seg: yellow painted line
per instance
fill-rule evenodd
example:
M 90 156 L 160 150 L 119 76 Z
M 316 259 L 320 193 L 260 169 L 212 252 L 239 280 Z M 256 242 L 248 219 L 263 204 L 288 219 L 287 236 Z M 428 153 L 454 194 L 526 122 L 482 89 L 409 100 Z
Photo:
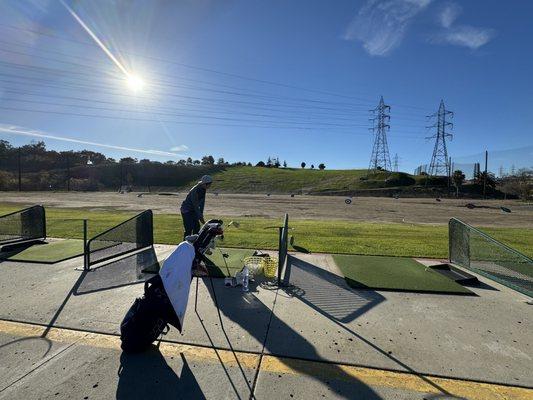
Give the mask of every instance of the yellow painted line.
M 450 395 L 471 400 L 533 400 L 533 389 L 524 388 L 477 382 L 467 380 L 435 377 L 434 376 L 397 372 L 338 364 L 332 364 L 316 361 L 310 361 L 264 355 L 261 365 L 261 371 L 268 373 L 298 375 L 335 380 L 358 381 L 371 387 L 383 387 L 430 394 L 441 394 L 446 393 Z M 229 366 L 240 366 L 249 369 L 257 369 L 260 356 L 256 354 L 229 351 L 184 344 L 162 342 L 159 348 L 162 354 L 167 357 L 183 354 L 190 358 L 208 362 L 222 363 Z M 63 343 L 77 343 L 81 345 L 114 350 L 120 350 L 120 339 L 115 335 L 101 334 L 58 328 L 51 328 L 46 335 L 47 339 Z M 45 327 L 34 325 L 0 320 L 0 332 L 6 334 L 19 337 L 40 337 L 45 331 Z
M 191 358 L 215 363 L 222 361 L 225 365 L 232 366 L 236 366 L 239 364 L 243 367 L 250 369 L 256 369 L 258 365 L 260 356 L 255 354 L 234 352 L 227 350 L 221 350 L 198 346 L 174 343 L 162 342 L 158 348 L 164 356 L 177 356 L 181 353 Z M 45 337 L 49 340 L 62 343 L 77 343 L 81 345 L 114 350 L 120 350 L 120 338 L 114 335 L 94 333 L 60 328 L 51 328 Z M 0 320 L 0 332 L 6 334 L 19 337 L 41 337 L 45 331 L 45 327 L 34 325 Z
M 261 365 L 261 371 L 266 372 L 313 376 L 318 378 L 337 379 L 348 381 L 359 381 L 371 387 L 379 386 L 424 393 L 438 394 L 447 393 L 454 396 L 471 400 L 501 400 L 505 399 L 514 400 L 533 400 L 533 390 L 529 389 L 477 382 L 465 380 L 434 377 L 426 375 L 420 375 L 338 364 L 332 364 L 264 355 Z

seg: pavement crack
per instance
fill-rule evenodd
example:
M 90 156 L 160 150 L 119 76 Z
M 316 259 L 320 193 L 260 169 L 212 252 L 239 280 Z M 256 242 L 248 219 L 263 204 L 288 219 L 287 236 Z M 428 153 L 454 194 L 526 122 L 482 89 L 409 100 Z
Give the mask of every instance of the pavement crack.
M 77 341 L 68 345 L 56 353 L 48 357 L 43 360 L 30 370 L 26 373 L 12 382 L 4 388 L 0 389 L 0 393 L 4 392 L 18 383 L 30 375 L 38 369 L 59 356 L 77 344 Z

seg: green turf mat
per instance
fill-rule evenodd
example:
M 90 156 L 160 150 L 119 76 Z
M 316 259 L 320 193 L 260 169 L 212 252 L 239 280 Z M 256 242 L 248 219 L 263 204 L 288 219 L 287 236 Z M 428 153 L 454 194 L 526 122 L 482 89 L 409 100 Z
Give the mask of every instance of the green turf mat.
M 430 269 L 410 258 L 375 256 L 343 255 L 334 255 L 334 260 L 344 275 L 347 282 L 353 288 L 363 288 L 387 290 L 444 293 L 459 294 L 470 294 L 471 292 L 454 281 Z
M 207 256 L 209 261 L 207 265 L 210 276 L 219 277 L 234 276 L 236 272 L 240 271 L 243 267 L 243 259 L 253 255 L 254 250 L 248 249 L 218 248 L 217 248 L 212 251 L 212 255 Z M 228 254 L 227 258 L 223 257 L 223 254 Z
M 68 259 L 83 255 L 83 240 L 73 239 L 67 239 L 41 244 L 35 244 L 9 257 L 7 260 L 24 262 L 47 263 L 56 263 Z

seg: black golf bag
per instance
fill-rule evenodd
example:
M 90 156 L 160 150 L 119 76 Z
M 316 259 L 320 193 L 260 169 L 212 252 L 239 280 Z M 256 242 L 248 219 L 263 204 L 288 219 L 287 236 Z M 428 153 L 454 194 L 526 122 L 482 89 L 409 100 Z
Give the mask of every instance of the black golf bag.
M 120 326 L 121 336 L 121 347 L 125 352 L 132 353 L 143 351 L 160 336 L 167 333 L 171 325 L 175 327 L 181 332 L 182 328 L 159 275 L 155 275 L 144 283 L 144 296 L 136 299 L 126 314 Z M 221 220 L 209 220 L 201 229 L 197 238 L 194 242 L 195 254 L 193 265 L 204 258 L 204 252 L 208 249 L 211 242 L 216 236 L 221 236 L 223 233 Z

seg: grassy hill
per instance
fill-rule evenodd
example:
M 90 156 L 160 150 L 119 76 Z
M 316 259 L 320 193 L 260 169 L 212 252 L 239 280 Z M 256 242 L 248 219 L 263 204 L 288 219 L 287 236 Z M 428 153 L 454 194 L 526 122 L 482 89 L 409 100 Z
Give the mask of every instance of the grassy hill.
M 376 173 L 367 178 L 367 170 L 319 170 L 284 168 L 240 167 L 231 167 L 213 175 L 214 181 L 212 190 L 221 192 L 248 193 L 321 193 L 402 186 L 415 185 L 415 179 L 406 173 L 393 173 L 388 178 L 386 173 Z

